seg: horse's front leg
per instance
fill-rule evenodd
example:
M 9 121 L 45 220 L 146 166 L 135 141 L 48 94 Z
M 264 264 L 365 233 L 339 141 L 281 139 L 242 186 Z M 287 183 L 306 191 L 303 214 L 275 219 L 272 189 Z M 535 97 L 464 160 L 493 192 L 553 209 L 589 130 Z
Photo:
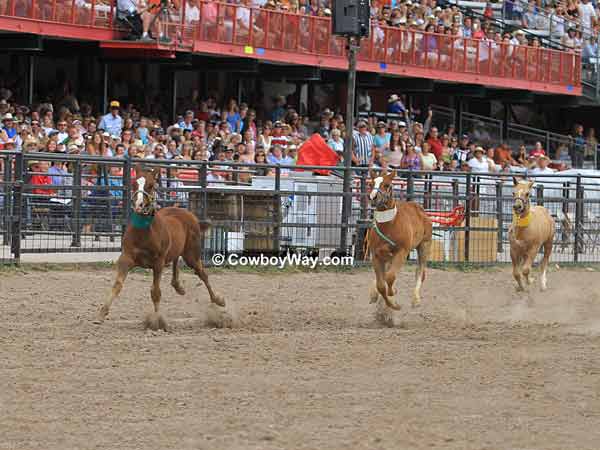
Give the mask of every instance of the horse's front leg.
M 154 312 L 147 315 L 144 326 L 153 330 L 162 329 L 167 332 L 167 326 L 166 322 L 159 312 L 161 297 L 160 281 L 165 263 L 161 258 L 153 267 L 153 284 L 151 290 L 151 296 L 154 308 Z
M 517 283 L 517 289 L 516 287 L 517 292 L 525 291 L 524 290 L 521 274 L 521 257 L 516 250 L 511 249 L 510 255 L 512 262 L 513 276 Z
M 112 288 L 111 296 L 99 310 L 97 318 L 94 322 L 96 324 L 101 324 L 108 315 L 113 302 L 119 296 L 129 271 L 134 265 L 133 261 L 127 256 L 122 254 L 117 261 L 117 276 Z
M 531 273 L 532 266 L 538 251 L 539 251 L 539 247 L 535 246 L 529 250 L 524 258 L 524 261 L 522 269 L 522 273 L 525 278 L 527 285 L 531 285 L 531 283 L 535 281 Z
M 405 263 L 409 252 L 405 249 L 400 249 L 394 256 L 390 265 L 390 266 L 385 275 L 385 279 L 387 286 L 387 291 L 389 296 L 393 296 L 396 294 L 396 290 L 394 286 L 396 280 L 397 274 Z

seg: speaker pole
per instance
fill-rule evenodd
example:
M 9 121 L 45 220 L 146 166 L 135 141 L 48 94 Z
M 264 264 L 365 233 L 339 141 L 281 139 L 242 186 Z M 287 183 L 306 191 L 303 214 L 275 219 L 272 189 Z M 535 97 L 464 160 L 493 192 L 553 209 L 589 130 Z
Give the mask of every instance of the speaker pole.
M 340 254 L 346 254 L 348 246 L 348 228 L 350 220 L 352 204 L 352 197 L 351 193 L 352 185 L 352 178 L 351 164 L 354 144 L 353 137 L 354 116 L 355 106 L 356 72 L 356 56 L 360 46 L 360 37 L 347 36 L 348 68 L 347 102 L 346 115 L 346 130 L 344 146 L 344 167 L 342 217 L 342 225 L 340 239 Z

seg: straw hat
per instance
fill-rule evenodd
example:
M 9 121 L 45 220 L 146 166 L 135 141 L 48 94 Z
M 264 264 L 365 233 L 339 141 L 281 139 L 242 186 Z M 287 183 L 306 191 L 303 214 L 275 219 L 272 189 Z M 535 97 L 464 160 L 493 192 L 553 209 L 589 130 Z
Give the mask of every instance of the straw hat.
M 479 152 L 484 153 L 485 153 L 485 151 L 482 146 L 478 146 L 474 149 L 473 153 L 475 154 Z

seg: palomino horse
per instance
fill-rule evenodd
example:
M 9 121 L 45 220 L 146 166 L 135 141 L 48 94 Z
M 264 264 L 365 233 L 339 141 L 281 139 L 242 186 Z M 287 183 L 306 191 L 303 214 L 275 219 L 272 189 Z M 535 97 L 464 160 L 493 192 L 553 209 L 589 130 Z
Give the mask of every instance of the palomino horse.
M 366 237 L 367 247 L 371 257 L 376 279 L 370 294 L 371 303 L 379 302 L 379 294 L 383 299 L 386 305 L 378 303 L 378 318 L 388 325 L 393 325 L 393 310 L 399 310 L 400 306 L 390 299 L 396 292 L 394 285 L 397 274 L 405 262 L 411 250 L 416 248 L 418 253 L 418 267 L 416 271 L 416 286 L 414 290 L 413 306 L 417 306 L 421 299 L 420 290 L 425 277 L 425 271 L 430 252 L 432 237 L 432 222 L 421 206 L 413 202 L 396 201 L 393 197 L 393 180 L 396 175 L 395 170 L 390 173 L 376 177 L 371 173 L 373 188 L 370 194 L 371 205 L 375 208 L 373 226 L 368 231 Z
M 513 275 L 518 285 L 517 291 L 524 291 L 522 279 L 523 276 L 527 284 L 532 284 L 529 276 L 532 265 L 537 254 L 542 246 L 544 247 L 544 254 L 541 266 L 541 290 L 545 291 L 547 280 L 546 275 L 548 263 L 551 255 L 555 228 L 555 223 L 548 210 L 541 206 L 530 206 L 530 190 L 535 182 L 514 179 L 513 198 L 513 220 L 509 230 L 510 252 L 513 269 Z
M 138 166 L 136 170 L 136 189 L 132 196 L 132 219 L 124 235 L 121 254 L 117 262 L 117 275 L 110 298 L 100 309 L 96 323 L 102 323 L 107 316 L 114 300 L 118 297 L 128 273 L 134 266 L 153 269 L 153 282 L 151 293 L 154 311 L 147 320 L 146 325 L 153 330 L 161 328 L 166 331 L 166 322 L 158 312 L 161 299 L 160 280 L 164 267 L 172 263 L 173 272 L 171 284 L 178 294 L 184 295 L 185 291 L 179 280 L 178 260 L 181 256 L 187 265 L 193 270 L 206 286 L 212 303 L 224 307 L 226 302 L 212 290 L 201 261 L 200 252 L 202 235 L 208 228 L 206 224 L 200 224 L 195 216 L 187 210 L 175 207 L 167 207 L 157 211 L 156 198 L 156 190 L 160 169 L 143 170 Z

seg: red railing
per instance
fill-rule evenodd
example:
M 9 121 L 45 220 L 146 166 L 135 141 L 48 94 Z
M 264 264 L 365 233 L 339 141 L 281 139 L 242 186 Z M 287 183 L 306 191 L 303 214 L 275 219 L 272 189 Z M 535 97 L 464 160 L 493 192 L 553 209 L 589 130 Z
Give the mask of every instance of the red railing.
M 358 57 L 358 69 L 411 76 L 443 79 L 576 94 L 581 92 L 581 54 L 456 37 L 451 35 L 428 33 L 417 30 L 373 25 L 370 37 L 363 40 Z M 331 19 L 324 17 L 317 17 L 210 1 L 192 0 L 181 0 L 180 9 L 172 13 L 169 23 L 162 25 L 174 42 L 169 46 L 175 50 L 190 50 L 212 53 L 224 52 L 226 47 L 237 47 L 237 54 L 258 57 L 292 63 L 311 64 L 334 68 L 346 68 L 344 39 L 331 35 Z M 0 27 L 4 17 L 20 18 L 27 21 L 49 22 L 118 31 L 115 25 L 115 5 L 108 0 L 0 0 Z M 94 39 L 94 34 L 88 31 L 82 38 Z

